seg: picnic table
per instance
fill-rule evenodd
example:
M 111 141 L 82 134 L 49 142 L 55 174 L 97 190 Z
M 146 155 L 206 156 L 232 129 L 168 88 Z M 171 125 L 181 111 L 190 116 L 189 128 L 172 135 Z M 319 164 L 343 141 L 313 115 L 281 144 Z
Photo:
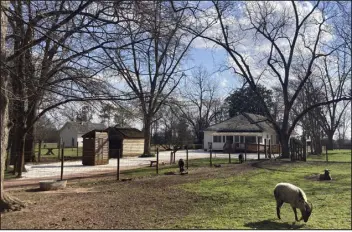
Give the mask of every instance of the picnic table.
M 56 155 L 53 153 L 53 149 L 55 148 L 47 148 L 48 150 L 46 154 L 44 155 Z

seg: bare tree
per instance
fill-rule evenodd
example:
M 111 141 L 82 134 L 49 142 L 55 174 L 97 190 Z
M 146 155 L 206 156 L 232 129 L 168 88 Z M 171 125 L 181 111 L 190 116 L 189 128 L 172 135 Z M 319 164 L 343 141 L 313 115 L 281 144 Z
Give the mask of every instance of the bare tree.
M 144 151 L 144 155 L 150 155 L 150 134 L 153 118 L 160 108 L 165 102 L 184 76 L 184 71 L 180 67 L 190 47 L 196 36 L 191 36 L 183 30 L 185 24 L 189 25 L 191 16 L 186 7 L 188 3 L 184 2 L 182 7 L 173 6 L 168 2 L 153 1 L 148 3 L 142 2 L 137 2 L 132 6 L 128 16 L 135 20 L 125 23 L 125 34 L 130 35 L 126 39 L 131 46 L 123 50 L 109 50 L 105 49 L 106 56 L 110 62 L 113 71 L 122 77 L 131 93 L 137 96 L 139 100 L 139 106 L 143 114 L 144 135 L 145 139 Z
M 343 52 L 335 52 L 336 56 L 331 56 L 329 61 L 328 59 L 324 57 L 322 67 L 319 67 L 320 75 L 323 88 L 324 100 L 327 101 L 330 99 L 337 99 L 341 98 L 346 95 L 346 87 L 350 87 L 351 79 L 351 61 L 350 57 L 347 53 Z M 333 138 L 336 131 L 339 127 L 341 122 L 342 117 L 345 111 L 350 103 L 350 101 L 343 101 L 339 102 L 334 102 L 328 105 L 324 106 L 320 112 L 316 115 L 328 139 L 327 149 L 332 150 L 333 148 Z
M 321 58 L 327 57 L 341 46 L 341 44 L 330 47 L 325 44 L 330 41 L 326 37 L 330 35 L 329 22 L 339 12 L 334 3 L 322 2 L 316 2 L 310 7 L 301 3 L 291 2 L 256 2 L 238 3 L 213 1 L 217 18 L 219 23 L 214 33 L 204 34 L 200 36 L 209 40 L 226 50 L 233 63 L 233 69 L 235 74 L 245 79 L 254 92 L 260 96 L 257 90 L 258 83 L 265 82 L 278 83 L 281 88 L 284 106 L 282 118 L 282 122 L 275 121 L 264 101 L 262 103 L 266 110 L 266 115 L 278 134 L 283 150 L 283 157 L 289 157 L 289 149 L 288 144 L 289 138 L 297 123 L 307 112 L 322 105 L 326 105 L 344 100 L 352 100 L 350 95 L 344 96 L 334 99 L 328 99 L 305 108 L 290 122 L 292 115 L 292 107 L 303 87 L 310 78 L 314 64 Z M 300 80 L 296 89 L 289 89 L 290 82 Z M 240 20 L 235 19 L 238 15 L 243 16 Z M 262 48 L 257 50 L 248 49 L 253 47 Z M 252 42 L 246 43 L 248 39 Z
M 107 8 L 99 8 L 95 5 L 90 7 L 93 1 L 68 2 L 64 1 L 45 1 L 41 2 L 21 1 L 10 1 L 13 6 L 9 7 L 10 3 L 1 1 L 1 48 L 9 48 L 6 55 L 5 49 L 1 49 L 1 95 L 1 139 L 1 149 L 6 149 L 1 151 L 1 165 L 5 164 L 7 142 L 8 134 L 11 123 L 15 124 L 18 136 L 15 140 L 20 157 L 17 167 L 18 177 L 21 177 L 24 160 L 24 142 L 26 135 L 31 129 L 36 121 L 47 112 L 69 102 L 76 101 L 105 100 L 115 100 L 122 99 L 122 95 L 118 96 L 104 93 L 96 88 L 104 84 L 99 79 L 91 78 L 98 73 L 92 70 L 91 61 L 95 59 L 92 55 L 82 62 L 81 58 L 85 56 L 105 44 L 95 44 L 91 46 L 80 42 L 89 40 L 80 40 L 84 31 L 89 31 L 89 35 L 107 21 L 97 16 Z M 5 195 L 3 188 L 4 168 L 1 168 L 1 209 L 13 207 L 15 202 Z M 14 122 L 8 118 L 9 106 L 15 112 Z M 93 24 L 99 18 L 100 25 Z M 9 36 L 5 37 L 7 27 Z M 7 17 L 11 18 L 7 24 Z M 72 90 L 72 81 L 75 85 Z M 110 16 L 105 13 L 105 18 Z M 10 99 L 13 104 L 9 105 Z M 75 39 L 78 43 L 73 42 Z M 97 13 L 89 13 L 92 11 Z
M 5 39 L 7 32 L 7 26 L 8 18 L 5 12 L 9 6 L 9 1 L 1 1 L 0 17 L 1 25 L 1 44 L 0 49 L 1 55 L 0 59 L 1 63 L 0 65 L 1 69 L 0 84 L 0 126 L 1 142 L 0 146 L 1 150 L 1 163 L 0 196 L 0 212 L 9 209 L 20 208 L 24 206 L 24 204 L 16 199 L 9 196 L 4 190 L 4 184 L 5 164 L 7 151 L 9 130 L 11 126 L 9 115 L 9 94 L 10 96 L 9 85 L 10 83 L 9 74 L 4 64 L 7 56 L 6 52 Z
M 347 110 L 346 110 L 341 118 L 341 121 L 339 127 L 337 128 L 338 134 L 338 143 L 340 147 L 343 146 L 344 143 L 348 137 L 347 131 L 351 128 L 351 112 Z M 351 139 L 351 137 L 348 138 Z
M 187 78 L 183 86 L 180 87 L 180 92 L 183 99 L 179 104 L 175 104 L 179 107 L 179 109 L 183 114 L 183 116 L 191 126 L 195 134 L 197 143 L 201 144 L 203 137 L 202 131 L 212 123 L 214 122 L 216 117 L 219 113 L 217 110 L 220 110 L 219 105 L 218 93 L 219 89 L 218 85 L 205 69 L 204 67 L 200 66 L 192 72 L 191 77 Z

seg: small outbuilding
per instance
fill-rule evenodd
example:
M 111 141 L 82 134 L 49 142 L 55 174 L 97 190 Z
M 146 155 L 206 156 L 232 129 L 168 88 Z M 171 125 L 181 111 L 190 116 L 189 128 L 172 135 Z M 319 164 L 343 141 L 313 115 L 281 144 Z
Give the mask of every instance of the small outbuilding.
M 143 132 L 135 128 L 124 128 L 114 127 L 110 127 L 106 129 L 109 135 L 109 145 L 110 149 L 109 154 L 109 158 L 117 158 L 120 150 L 122 152 L 120 157 L 131 156 L 138 156 L 143 154 L 144 148 L 144 143 L 145 141 Z
M 109 162 L 109 142 L 108 133 L 104 130 L 93 130 L 83 135 L 82 134 L 83 140 L 83 150 L 82 161 L 83 165 L 101 165 L 108 164 Z

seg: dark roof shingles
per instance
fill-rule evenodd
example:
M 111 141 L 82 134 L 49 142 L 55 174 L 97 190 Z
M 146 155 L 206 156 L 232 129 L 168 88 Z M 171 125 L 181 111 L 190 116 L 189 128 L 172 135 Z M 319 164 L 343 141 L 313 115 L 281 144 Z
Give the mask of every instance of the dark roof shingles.
M 270 125 L 266 120 L 266 117 L 259 115 L 251 114 L 247 113 L 243 113 L 243 114 L 233 117 L 227 120 L 217 124 L 210 126 L 203 131 L 231 132 L 274 132 L 273 128 Z

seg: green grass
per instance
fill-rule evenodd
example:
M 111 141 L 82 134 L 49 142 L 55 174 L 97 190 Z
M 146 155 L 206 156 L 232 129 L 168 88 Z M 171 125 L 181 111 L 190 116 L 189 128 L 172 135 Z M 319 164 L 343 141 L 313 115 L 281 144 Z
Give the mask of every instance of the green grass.
M 197 203 L 192 213 L 182 220 L 173 225 L 172 228 L 195 229 L 307 229 L 351 229 L 351 163 L 336 163 L 308 162 L 306 163 L 298 162 L 279 166 L 275 166 L 264 168 L 260 168 L 256 170 L 234 176 L 229 178 L 205 180 L 198 183 L 186 184 L 181 187 L 187 191 L 197 194 L 202 197 L 201 202 Z M 288 204 L 284 204 L 281 210 L 281 221 L 276 218 L 276 205 L 273 193 L 274 186 L 280 182 L 289 182 L 299 186 L 304 190 L 309 200 L 313 203 L 314 207 L 312 215 L 308 223 L 300 222 L 294 222 L 294 214 L 291 208 Z M 331 169 L 332 181 L 319 181 L 304 178 L 313 174 L 322 173 L 325 168 Z
M 350 150 L 344 149 L 346 150 L 328 150 L 328 163 L 329 161 L 334 162 L 351 162 L 351 150 Z M 307 158 L 308 161 L 325 161 L 326 163 L 326 154 L 324 153 L 321 155 L 309 155 Z
M 47 155 L 45 154 L 49 151 L 48 150 L 47 148 L 42 148 L 41 151 L 41 158 L 47 159 L 51 159 L 53 160 L 58 159 L 58 155 L 59 149 L 54 149 L 52 150 L 53 154 Z M 67 157 L 77 157 L 77 148 L 65 148 L 64 151 L 64 156 Z M 79 147 L 78 150 L 78 156 L 81 157 L 82 155 L 83 148 L 81 147 Z M 36 157 L 38 157 L 38 154 L 39 150 L 40 149 L 36 148 L 35 153 Z M 61 150 L 60 151 L 61 153 Z

